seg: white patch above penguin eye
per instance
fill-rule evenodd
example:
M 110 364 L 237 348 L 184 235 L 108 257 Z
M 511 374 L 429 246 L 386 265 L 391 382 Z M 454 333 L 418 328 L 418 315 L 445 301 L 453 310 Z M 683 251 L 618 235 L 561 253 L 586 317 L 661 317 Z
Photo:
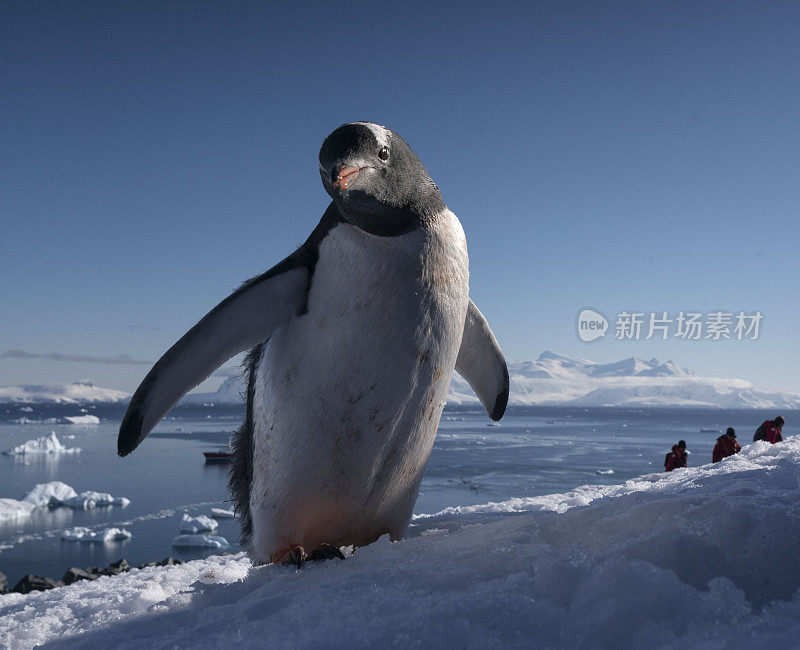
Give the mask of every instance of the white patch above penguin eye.
M 389 146 L 389 139 L 391 132 L 387 128 L 377 124 L 369 122 L 356 122 L 352 123 L 367 127 L 373 134 L 377 142 L 379 147 Z

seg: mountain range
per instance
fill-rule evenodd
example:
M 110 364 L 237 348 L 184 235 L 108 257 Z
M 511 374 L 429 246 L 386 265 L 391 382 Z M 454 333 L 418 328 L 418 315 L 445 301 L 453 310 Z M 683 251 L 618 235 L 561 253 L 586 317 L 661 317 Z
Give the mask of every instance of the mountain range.
M 741 379 L 705 377 L 671 362 L 661 362 L 655 358 L 648 360 L 632 357 L 611 363 L 598 363 L 582 358 L 545 351 L 535 361 L 508 362 L 511 389 L 509 403 L 520 405 L 617 406 L 711 407 L 721 408 L 800 409 L 800 394 L 781 391 L 764 391 Z M 129 399 L 129 393 L 95 386 L 83 380 L 73 384 L 0 388 L 0 402 L 51 403 L 118 402 Z M 225 380 L 216 392 L 190 393 L 183 399 L 183 403 L 241 404 L 244 387 L 240 375 Z M 448 395 L 448 404 L 478 404 L 477 398 L 465 380 L 455 373 Z

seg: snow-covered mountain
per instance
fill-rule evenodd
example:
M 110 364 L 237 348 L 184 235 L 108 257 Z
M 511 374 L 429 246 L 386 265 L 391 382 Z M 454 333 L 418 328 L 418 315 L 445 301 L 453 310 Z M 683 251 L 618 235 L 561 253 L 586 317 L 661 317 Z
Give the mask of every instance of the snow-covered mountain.
M 557 404 L 575 406 L 648 406 L 740 408 L 766 408 L 787 409 L 800 408 L 800 394 L 761 391 L 746 380 L 698 376 L 693 370 L 680 367 L 670 361 L 663 363 L 654 358 L 647 361 L 634 357 L 606 364 L 546 351 L 535 361 L 512 362 L 508 363 L 511 387 L 510 404 Z M 456 374 L 450 386 L 449 402 L 457 404 L 477 404 L 477 399 L 465 380 Z
M 510 403 L 520 405 L 619 406 L 655 406 L 778 409 L 800 409 L 800 394 L 760 390 L 743 379 L 702 377 L 690 369 L 656 359 L 645 360 L 635 357 L 604 364 L 547 351 L 534 360 L 508 363 L 511 386 Z M 122 391 L 100 388 L 85 381 L 67 385 L 45 386 L 23 386 L 0 389 L 0 402 L 40 402 L 59 403 L 116 402 L 128 399 L 130 395 Z M 183 404 L 240 404 L 245 390 L 242 377 L 237 375 L 226 379 L 216 392 L 189 393 L 183 400 Z M 478 399 L 466 381 L 455 374 L 447 397 L 450 404 L 478 404 Z
M 23 403 L 81 404 L 86 403 L 111 403 L 124 401 L 130 398 L 130 393 L 112 389 L 98 387 L 85 379 L 70 384 L 28 385 L 0 388 L 0 403 L 8 402 Z
M 240 374 L 226 378 L 217 390 L 213 392 L 205 392 L 189 393 L 183 398 L 182 403 L 198 404 L 202 403 L 209 404 L 233 404 L 242 403 L 246 390 L 243 378 Z

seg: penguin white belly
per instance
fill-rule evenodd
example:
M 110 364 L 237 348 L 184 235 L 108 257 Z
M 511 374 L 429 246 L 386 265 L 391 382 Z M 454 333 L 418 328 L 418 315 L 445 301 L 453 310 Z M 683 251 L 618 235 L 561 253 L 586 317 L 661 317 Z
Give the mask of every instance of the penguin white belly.
M 253 401 L 253 469 L 250 498 L 253 533 L 248 547 L 256 561 L 269 562 L 271 555 L 295 544 L 311 550 L 323 543 L 364 545 L 387 533 L 398 539 L 408 524 L 437 429 L 461 341 L 468 302 L 468 262 L 465 237 L 456 216 L 447 210 L 429 227 L 396 237 L 376 237 L 345 223 L 335 226 L 322 241 L 305 311 L 272 334 L 256 367 Z

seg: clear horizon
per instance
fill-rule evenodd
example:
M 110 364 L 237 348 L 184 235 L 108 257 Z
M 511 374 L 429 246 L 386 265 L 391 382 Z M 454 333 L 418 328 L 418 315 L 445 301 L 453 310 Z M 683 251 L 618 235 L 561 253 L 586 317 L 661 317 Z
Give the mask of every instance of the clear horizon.
M 0 386 L 72 382 L 85 377 L 100 386 L 132 391 L 168 346 L 244 280 L 271 267 L 304 241 L 328 204 L 315 162 L 322 139 L 341 123 L 367 119 L 386 125 L 402 135 L 419 155 L 464 227 L 470 248 L 471 295 L 488 319 L 508 360 L 534 359 L 545 349 L 606 363 L 633 356 L 671 360 L 704 376 L 745 378 L 758 388 L 800 392 L 795 339 L 800 308 L 786 279 L 800 275 L 799 169 L 800 165 L 798 4 L 721 3 L 685 4 L 506 3 L 503 7 L 412 4 L 401 14 L 386 6 L 356 4 L 335 13 L 323 2 L 278 9 L 256 2 L 127 5 L 96 2 L 77 5 L 9 2 L 0 7 L 0 82 L 9 100 L 0 103 L 3 236 L 0 240 L 0 298 L 4 316 L 0 339 Z M 615 318 L 621 313 L 763 313 L 758 340 L 614 339 Z M 611 330 L 604 339 L 585 344 L 577 337 L 577 315 L 586 308 L 606 314 Z

